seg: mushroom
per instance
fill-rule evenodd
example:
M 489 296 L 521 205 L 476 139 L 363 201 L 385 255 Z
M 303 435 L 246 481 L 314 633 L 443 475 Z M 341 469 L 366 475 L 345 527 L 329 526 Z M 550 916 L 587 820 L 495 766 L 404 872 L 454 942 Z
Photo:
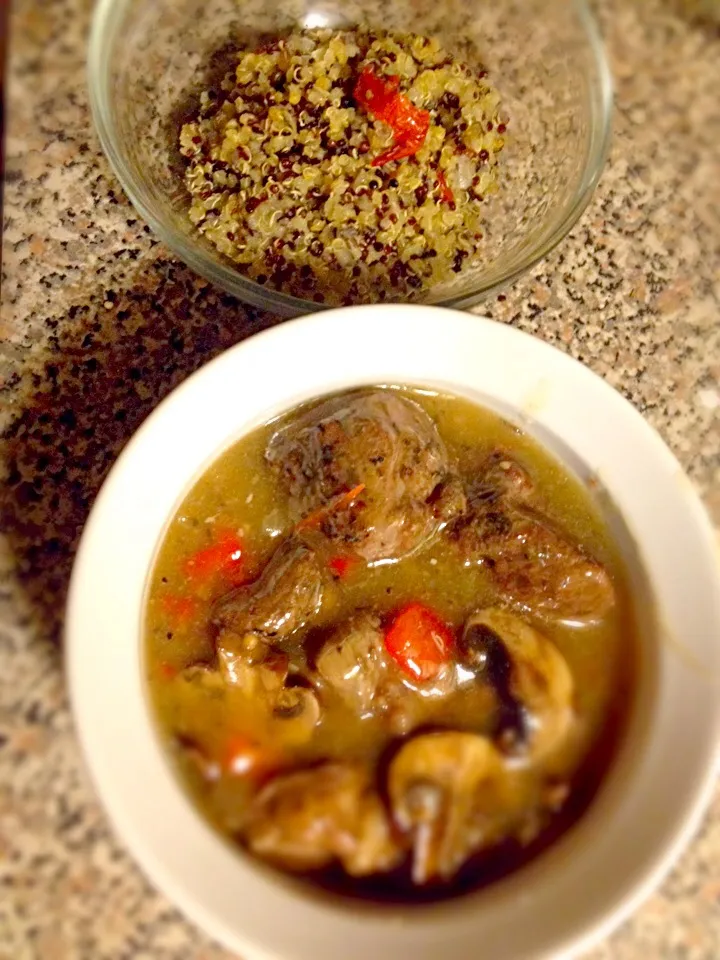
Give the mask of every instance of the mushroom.
M 216 646 L 219 667 L 226 683 L 241 690 L 250 697 L 256 697 L 274 693 L 283 686 L 288 674 L 289 662 L 287 654 L 272 648 L 255 637 L 249 638 L 241 638 L 229 633 L 222 633 L 218 639 Z
M 392 834 L 390 822 L 367 769 L 359 765 L 339 763 L 326 763 L 319 766 L 278 776 L 260 791 L 252 803 L 242 837 L 252 852 L 286 869 L 301 871 L 318 869 L 339 859 L 349 875 L 360 876 L 386 871 L 397 865 L 403 854 Z
M 500 840 L 509 830 L 512 812 L 518 810 L 513 780 L 505 768 L 502 757 L 488 738 L 473 733 L 448 731 L 425 734 L 415 737 L 403 745 L 390 763 L 388 789 L 394 819 L 398 827 L 412 838 L 412 881 L 419 885 L 438 879 L 449 880 L 473 853 Z
M 465 663 L 492 686 L 497 696 L 498 708 L 495 736 L 498 744 L 504 752 L 538 761 L 557 749 L 568 734 L 573 717 L 573 679 L 567 663 L 555 644 L 520 618 L 500 608 L 489 608 L 477 612 L 468 619 L 459 644 L 459 651 Z
M 285 687 L 279 690 L 272 701 L 271 713 L 274 731 L 285 746 L 298 746 L 309 741 L 315 728 L 320 721 L 321 711 L 316 694 L 307 687 Z
M 225 689 L 224 679 L 222 673 L 208 662 L 198 661 L 183 668 L 178 675 L 178 679 L 185 683 L 190 684 L 197 689 L 202 691 L 212 697 L 222 696 Z

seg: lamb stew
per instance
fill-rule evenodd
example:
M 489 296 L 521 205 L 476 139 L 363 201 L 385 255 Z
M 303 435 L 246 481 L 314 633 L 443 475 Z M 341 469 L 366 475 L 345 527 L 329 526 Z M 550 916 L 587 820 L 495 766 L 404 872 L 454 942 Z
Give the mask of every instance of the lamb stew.
M 617 751 L 631 706 L 637 665 L 636 623 L 623 562 L 590 491 L 569 470 L 520 429 L 468 400 L 427 390 L 376 387 L 324 398 L 296 410 L 242 438 L 214 463 L 192 488 L 168 527 L 148 586 L 145 664 L 160 735 L 185 786 L 204 815 L 222 834 L 258 859 L 336 893 L 382 901 L 423 902 L 474 889 L 528 862 L 572 824 L 589 805 Z

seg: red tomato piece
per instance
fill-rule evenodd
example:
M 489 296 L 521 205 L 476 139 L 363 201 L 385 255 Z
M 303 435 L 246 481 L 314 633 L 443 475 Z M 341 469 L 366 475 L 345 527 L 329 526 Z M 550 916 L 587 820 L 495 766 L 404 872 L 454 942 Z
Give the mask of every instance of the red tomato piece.
M 450 629 L 433 610 L 419 603 L 410 603 L 396 614 L 385 635 L 385 645 L 388 652 L 402 670 L 414 680 L 426 681 L 435 677 L 441 668 L 450 658 L 453 642 L 453 635 Z
M 345 555 L 338 555 L 331 558 L 328 563 L 329 568 L 334 575 L 341 579 L 347 576 L 357 564 L 357 558 Z
M 185 571 L 188 576 L 197 583 L 204 583 L 220 575 L 235 582 L 241 574 L 243 569 L 243 561 L 244 549 L 243 542 L 237 534 L 229 530 L 217 532 L 213 543 L 188 558 L 185 562 Z
M 386 123 L 392 128 L 395 142 L 391 147 L 372 161 L 373 166 L 381 166 L 389 162 L 413 155 L 421 148 L 430 126 L 430 114 L 414 105 L 409 98 L 399 93 L 400 80 L 398 76 L 381 77 L 376 74 L 372 66 L 367 66 L 363 70 L 355 87 L 354 95 L 359 105 L 365 108 L 372 117 Z
M 373 160 L 373 166 L 381 166 L 389 162 L 414 155 L 423 146 L 430 124 L 430 113 L 414 106 L 408 98 L 398 95 L 397 100 L 386 122 L 392 127 L 395 139 L 394 145 Z
M 262 780 L 275 771 L 280 765 L 280 761 L 277 755 L 248 738 L 242 735 L 236 735 L 230 739 L 225 752 L 224 767 L 229 774 L 247 777 L 257 780 Z
M 354 89 L 354 96 L 359 105 L 377 119 L 385 120 L 385 116 L 397 96 L 400 84 L 400 78 L 396 76 L 381 77 L 376 74 L 374 68 L 369 65 L 362 70 Z
M 344 492 L 340 494 L 328 503 L 313 511 L 298 522 L 295 529 L 299 531 L 315 527 L 320 526 L 325 519 L 338 509 L 342 509 L 353 506 L 356 500 L 365 489 L 365 484 L 361 483 L 349 491 Z
M 444 173 L 442 170 L 438 170 L 437 176 L 443 202 L 450 204 L 454 204 L 454 195 L 448 183 Z
M 163 597 L 161 602 L 164 612 L 175 625 L 181 625 L 192 619 L 197 610 L 197 602 L 195 598 L 186 596 L 172 594 L 168 594 Z

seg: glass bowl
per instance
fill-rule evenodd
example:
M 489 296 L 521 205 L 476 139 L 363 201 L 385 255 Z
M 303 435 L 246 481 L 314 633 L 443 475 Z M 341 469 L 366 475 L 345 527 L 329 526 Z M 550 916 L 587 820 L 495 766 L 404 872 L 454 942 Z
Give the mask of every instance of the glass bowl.
M 303 314 L 326 306 L 252 281 L 205 239 L 188 219 L 189 197 L 183 182 L 184 162 L 178 147 L 179 127 L 191 115 L 200 91 L 209 86 L 230 46 L 254 48 L 261 37 L 303 27 L 361 25 L 431 35 L 469 64 L 483 64 L 499 91 L 509 120 L 506 145 L 501 155 L 500 192 L 487 201 L 484 247 L 452 282 L 423 290 L 418 301 L 446 306 L 467 307 L 511 281 L 549 252 L 567 233 L 583 211 L 600 177 L 610 137 L 612 86 L 600 36 L 584 0 L 382 0 L 99 0 L 94 16 L 89 53 L 90 103 L 101 143 L 130 200 L 164 243 L 195 271 L 246 302 L 282 315 Z

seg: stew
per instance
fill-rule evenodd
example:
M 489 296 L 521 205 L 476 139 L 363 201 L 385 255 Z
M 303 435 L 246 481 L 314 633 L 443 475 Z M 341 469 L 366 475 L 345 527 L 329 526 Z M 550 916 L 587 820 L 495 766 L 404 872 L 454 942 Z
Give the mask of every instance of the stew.
M 622 560 L 591 494 L 566 468 L 515 426 L 462 398 L 413 389 L 370 388 L 318 400 L 250 434 L 221 456 L 190 491 L 168 528 L 148 589 L 146 670 L 161 737 L 198 807 L 215 827 L 257 858 L 337 893 L 383 900 L 424 901 L 472 889 L 520 866 L 547 846 L 587 808 L 615 754 L 632 700 L 637 651 L 635 617 Z

